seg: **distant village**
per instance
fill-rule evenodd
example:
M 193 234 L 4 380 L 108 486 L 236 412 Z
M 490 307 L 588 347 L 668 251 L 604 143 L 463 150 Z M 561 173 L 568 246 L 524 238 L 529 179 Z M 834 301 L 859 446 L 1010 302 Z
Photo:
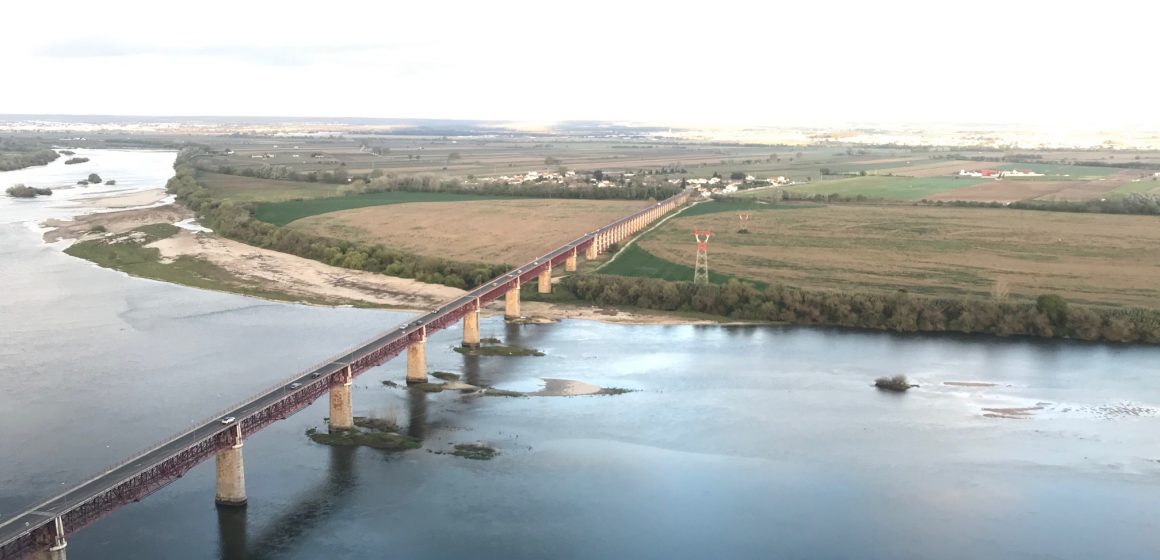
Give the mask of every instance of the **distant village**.
M 1005 178 L 1028 177 L 1041 177 L 1045 174 L 1032 171 L 1013 170 L 1007 171 L 1001 171 L 986 169 L 982 170 L 960 170 L 958 176 L 962 177 L 985 178 L 1000 179 Z
M 562 172 L 548 172 L 530 171 L 526 173 L 493 177 L 473 178 L 467 184 L 505 184 L 514 185 L 532 183 L 544 183 L 571 186 L 589 185 L 599 188 L 616 188 L 636 184 L 646 186 L 656 184 L 663 181 L 669 184 L 697 188 L 703 195 L 728 194 L 750 188 L 793 185 L 793 181 L 784 176 L 772 176 L 762 180 L 752 175 L 746 175 L 742 178 L 727 179 L 717 175 L 709 178 L 675 178 L 663 179 L 650 173 L 597 171 L 591 172 L 578 172 L 569 170 Z

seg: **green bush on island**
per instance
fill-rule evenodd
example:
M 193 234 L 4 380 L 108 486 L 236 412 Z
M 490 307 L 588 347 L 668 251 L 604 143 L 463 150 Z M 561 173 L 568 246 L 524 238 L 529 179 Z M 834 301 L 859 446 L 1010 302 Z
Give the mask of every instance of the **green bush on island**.
M 90 159 L 86 157 L 74 157 L 65 161 L 65 165 L 70 165 L 84 163 L 90 161 Z
M 464 347 L 455 347 L 454 350 L 462 354 L 470 355 L 493 356 L 545 356 L 543 352 L 537 350 L 519 346 L 505 345 L 483 345 L 474 348 Z
M 98 174 L 94 173 L 89 173 L 87 180 L 88 182 L 94 184 L 98 184 L 102 183 L 102 179 Z
M 346 447 L 365 446 L 387 451 L 403 451 L 421 447 L 421 441 L 402 433 L 399 427 L 389 420 L 363 417 L 354 417 L 355 428 L 348 430 L 337 430 L 329 432 L 321 432 L 314 428 L 307 429 L 306 434 L 311 440 L 321 444 Z
M 476 460 L 489 460 L 498 455 L 498 451 L 492 447 L 481 444 L 470 443 L 472 444 L 458 444 L 454 445 L 454 449 L 450 454 L 456 456 Z
M 75 152 L 70 150 L 58 150 L 59 155 L 71 156 L 75 155 Z
M 52 190 L 48 188 L 44 188 L 30 187 L 23 184 L 17 184 L 7 189 L 6 192 L 9 196 L 19 198 L 33 198 L 40 195 L 48 196 L 52 195 Z
M 905 375 L 896 375 L 892 377 L 880 377 L 875 380 L 875 387 L 880 389 L 898 392 L 904 392 L 915 386 L 910 383 Z
M 111 186 L 116 185 L 116 180 L 108 180 L 104 182 L 107 186 Z

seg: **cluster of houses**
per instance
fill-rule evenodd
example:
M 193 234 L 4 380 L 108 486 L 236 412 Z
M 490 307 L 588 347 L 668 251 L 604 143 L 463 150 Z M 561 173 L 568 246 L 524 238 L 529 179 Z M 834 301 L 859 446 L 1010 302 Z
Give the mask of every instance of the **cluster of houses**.
M 566 171 L 565 173 L 549 172 L 530 171 L 523 174 L 507 175 L 495 177 L 485 177 L 475 180 L 479 183 L 515 184 L 532 183 L 567 184 L 575 182 L 577 175 L 575 171 Z
M 1045 174 L 1027 170 L 1028 171 L 1018 170 L 1002 171 L 986 169 L 981 170 L 960 170 L 958 176 L 963 177 L 986 178 L 1000 179 L 1004 178 L 1027 177 L 1041 177 Z
M 564 172 L 538 171 L 531 171 L 521 174 L 477 178 L 467 184 L 513 184 L 542 183 L 562 185 L 577 185 L 581 184 L 604 188 L 622 187 L 632 181 L 638 174 L 633 172 L 604 172 L 596 173 L 578 172 L 569 170 Z M 716 176 L 709 178 L 670 178 L 665 181 L 672 185 L 679 185 L 683 183 L 689 187 L 697 188 L 707 196 L 711 194 L 728 194 L 738 191 L 745 185 L 789 185 L 794 183 L 784 175 L 762 179 L 749 175 L 743 180 L 729 180 Z M 659 177 L 647 175 L 642 178 L 643 185 L 658 181 Z
M 734 193 L 741 189 L 743 185 L 752 185 L 756 183 L 767 185 L 781 186 L 794 184 L 789 178 L 782 176 L 770 177 L 764 180 L 760 180 L 751 175 L 747 175 L 744 180 L 725 180 L 720 177 L 683 179 L 667 179 L 668 183 L 676 185 L 684 181 L 686 185 L 697 189 L 704 196 L 709 196 L 715 194 L 729 194 Z

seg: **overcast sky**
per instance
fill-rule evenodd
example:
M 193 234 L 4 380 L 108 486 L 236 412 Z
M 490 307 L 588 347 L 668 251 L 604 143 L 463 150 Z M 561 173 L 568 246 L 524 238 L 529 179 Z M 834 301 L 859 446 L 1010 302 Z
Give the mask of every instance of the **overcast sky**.
M 197 1 L 184 3 L 56 0 L 47 3 L 17 2 L 3 6 L 5 27 L 0 32 L 4 75 L 0 89 L 0 113 L 319 116 L 457 118 L 547 122 L 577 118 L 679 124 L 840 124 L 844 122 L 958 122 L 1021 123 L 1076 127 L 1160 126 L 1160 10 L 1156 2 L 1111 0 L 1078 3 L 1016 0 L 967 2 L 842 1 L 654 2 L 619 1 L 315 2 Z

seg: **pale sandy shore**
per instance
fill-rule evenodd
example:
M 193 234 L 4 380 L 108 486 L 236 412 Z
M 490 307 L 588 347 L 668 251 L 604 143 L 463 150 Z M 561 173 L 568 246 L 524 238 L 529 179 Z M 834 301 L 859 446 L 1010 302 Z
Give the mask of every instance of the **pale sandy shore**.
M 143 191 L 110 195 L 104 197 L 76 200 L 78 206 L 94 207 L 110 209 L 121 209 L 136 208 L 153 205 L 161 202 L 168 197 L 168 193 L 163 189 L 152 189 Z
M 379 274 L 336 267 L 312 260 L 251 246 L 212 234 L 183 230 L 177 234 L 149 245 L 158 249 L 164 261 L 186 256 L 204 259 L 224 269 L 239 278 L 255 283 L 265 289 L 306 299 L 357 302 L 415 310 L 427 310 L 465 293 L 459 289 Z M 48 243 L 64 239 L 83 240 L 105 235 L 93 231 L 103 229 L 109 233 L 122 233 L 148 224 L 173 223 L 194 217 L 187 208 L 172 204 L 85 215 L 71 221 L 49 220 L 44 226 L 54 228 L 43 235 Z M 693 320 L 661 314 L 626 312 L 598 307 L 558 305 L 538 302 L 524 302 L 521 309 L 528 323 L 550 322 L 562 319 L 577 319 L 629 324 L 713 324 L 709 321 Z M 105 200 L 88 201 L 90 205 L 123 204 L 128 200 L 142 204 L 151 204 L 160 200 L 155 192 L 150 195 L 139 193 L 140 197 L 112 196 Z M 502 301 L 492 304 L 484 313 L 491 314 L 502 312 Z

